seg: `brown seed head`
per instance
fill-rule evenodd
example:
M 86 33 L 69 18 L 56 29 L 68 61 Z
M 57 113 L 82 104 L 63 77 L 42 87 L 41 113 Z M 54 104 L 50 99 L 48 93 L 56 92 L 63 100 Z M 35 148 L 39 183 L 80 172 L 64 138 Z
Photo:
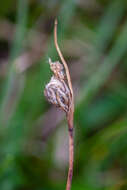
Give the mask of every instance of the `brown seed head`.
M 58 62 L 52 62 L 50 58 L 49 61 L 50 67 L 53 72 L 53 75 L 50 81 L 46 86 L 44 92 L 44 94 L 49 102 L 59 107 L 67 113 L 69 109 L 70 103 L 70 91 L 67 84 L 66 83 L 64 69 L 63 70 L 63 65 L 57 61 Z

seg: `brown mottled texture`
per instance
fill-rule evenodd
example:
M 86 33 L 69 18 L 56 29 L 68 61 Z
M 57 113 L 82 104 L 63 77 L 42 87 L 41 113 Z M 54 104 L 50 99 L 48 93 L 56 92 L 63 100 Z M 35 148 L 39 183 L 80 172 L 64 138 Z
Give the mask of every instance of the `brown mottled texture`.
M 50 67 L 53 72 L 53 76 L 52 76 L 50 81 L 46 86 L 44 92 L 44 94 L 49 102 L 59 107 L 67 113 L 68 113 L 70 105 L 70 91 L 67 84 L 66 85 L 65 75 L 63 69 L 63 65 L 57 61 L 56 62 L 52 62 L 50 58 L 49 61 Z

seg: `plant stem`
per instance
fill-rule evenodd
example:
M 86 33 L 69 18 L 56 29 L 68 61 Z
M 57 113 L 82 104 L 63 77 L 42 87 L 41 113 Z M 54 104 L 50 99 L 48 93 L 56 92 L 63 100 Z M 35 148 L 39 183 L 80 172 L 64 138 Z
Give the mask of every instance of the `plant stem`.
M 73 127 L 73 118 L 70 118 L 71 115 L 69 113 L 67 117 L 68 125 L 69 140 L 69 166 L 68 175 L 66 187 L 66 190 L 70 190 L 71 188 L 72 179 L 73 173 L 73 169 L 74 155 L 74 142 Z
M 66 62 L 59 47 L 57 40 L 57 20 L 55 20 L 54 29 L 54 41 L 56 49 L 61 60 L 64 66 L 66 74 L 68 86 L 70 90 L 70 102 L 69 111 L 68 111 L 66 116 L 67 116 L 68 127 L 69 139 L 69 166 L 67 182 L 66 186 L 66 190 L 70 190 L 71 188 L 72 178 L 73 174 L 73 170 L 74 154 L 74 145 L 73 128 L 73 123 L 74 107 L 74 102 L 73 91 L 72 86 L 71 79 L 68 67 Z
M 72 98 L 73 96 L 73 91 L 72 86 L 71 79 L 68 67 L 66 62 L 59 47 L 57 40 L 57 19 L 55 19 L 54 30 L 54 41 L 56 49 L 61 60 L 64 66 L 67 78 L 68 85 L 71 93 Z

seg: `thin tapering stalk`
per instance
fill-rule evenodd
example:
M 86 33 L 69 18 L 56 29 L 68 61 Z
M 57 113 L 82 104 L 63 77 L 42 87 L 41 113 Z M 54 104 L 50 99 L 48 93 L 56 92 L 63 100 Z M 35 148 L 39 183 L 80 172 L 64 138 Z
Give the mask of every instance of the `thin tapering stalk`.
M 72 97 L 73 97 L 73 91 L 72 86 L 71 79 L 68 67 L 66 62 L 59 47 L 57 40 L 57 19 L 55 19 L 54 32 L 54 41 L 56 49 L 61 60 L 65 68 L 65 70 L 67 78 L 68 85 L 70 89 Z
M 67 114 L 68 129 L 69 137 L 69 164 L 68 175 L 67 179 L 66 190 L 70 190 L 71 188 L 73 172 L 74 153 L 74 143 L 73 126 L 73 120 L 74 108 L 74 104 L 73 91 L 72 86 L 71 79 L 68 67 L 66 62 L 59 47 L 57 40 L 57 20 L 55 20 L 54 29 L 54 41 L 56 49 L 60 58 L 65 69 L 66 75 L 68 86 L 69 87 L 71 96 L 69 110 Z
M 66 190 L 70 190 L 71 188 L 72 179 L 73 173 L 73 169 L 74 155 L 74 143 L 73 128 L 73 123 L 70 122 L 70 118 L 68 118 L 68 126 L 69 140 L 69 166 L 68 175 L 66 187 Z

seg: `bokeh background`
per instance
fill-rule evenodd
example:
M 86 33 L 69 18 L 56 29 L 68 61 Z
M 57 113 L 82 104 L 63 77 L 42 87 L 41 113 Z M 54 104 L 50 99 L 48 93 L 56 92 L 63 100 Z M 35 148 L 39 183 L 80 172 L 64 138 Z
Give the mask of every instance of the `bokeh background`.
M 127 190 L 127 1 L 125 0 L 22 0 L 5 0 L 0 2 L 0 190 L 56 190 L 65 189 L 68 167 L 68 137 L 67 126 L 64 113 L 47 102 L 43 94 L 44 87 L 51 77 L 51 73 L 48 62 L 49 57 L 54 61 L 59 59 L 53 41 L 53 30 L 54 18 L 58 17 L 58 38 L 59 44 L 69 67 L 72 79 L 75 96 L 75 151 L 74 174 L 72 186 L 72 190 Z

